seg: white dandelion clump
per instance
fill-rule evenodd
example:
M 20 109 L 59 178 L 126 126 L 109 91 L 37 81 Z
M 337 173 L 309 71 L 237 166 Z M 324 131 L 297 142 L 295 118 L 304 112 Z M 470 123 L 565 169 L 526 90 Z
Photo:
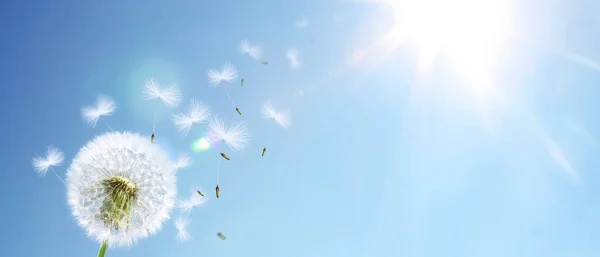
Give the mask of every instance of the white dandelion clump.
M 177 160 L 174 165 L 175 165 L 175 170 L 177 170 L 189 167 L 190 166 L 192 162 L 191 157 L 187 154 L 180 154 Z
M 210 115 L 210 110 L 209 106 L 202 102 L 194 99 L 191 99 L 189 107 L 187 113 L 178 113 L 173 116 L 173 121 L 178 131 L 182 133 L 184 137 L 188 135 L 191 128 L 194 124 L 202 123 L 206 121 Z
M 263 104 L 263 118 L 268 118 L 273 120 L 277 123 L 276 124 L 284 128 L 288 128 L 291 124 L 290 117 L 287 111 L 280 111 L 276 110 L 274 106 L 268 101 Z
M 298 58 L 299 54 L 298 50 L 294 48 L 292 48 L 287 51 L 286 56 L 289 61 L 291 67 L 295 69 L 299 68 L 300 67 L 300 63 Z
M 172 84 L 167 87 L 161 87 L 157 81 L 153 79 L 149 79 L 146 83 L 144 87 L 143 96 L 145 100 L 160 99 L 167 107 L 175 107 L 179 105 L 181 101 L 182 94 L 179 88 L 176 84 Z
M 176 235 L 177 240 L 181 241 L 185 241 L 190 240 L 191 236 L 188 231 L 187 228 L 190 222 L 187 218 L 183 217 L 179 216 L 181 217 L 176 218 L 174 222 L 174 226 L 176 227 L 177 231 L 177 237 Z
M 240 51 L 241 54 L 245 54 L 249 55 L 252 59 L 258 60 L 261 58 L 262 54 L 262 49 L 261 47 L 257 45 L 253 45 L 249 42 L 246 40 L 242 40 L 239 47 Z
M 98 95 L 97 100 L 95 106 L 86 106 L 82 107 L 81 112 L 82 116 L 91 127 L 95 127 L 100 117 L 106 116 L 110 116 L 116 109 L 116 104 L 114 100 L 108 96 L 102 95 Z
M 53 146 L 48 146 L 46 156 L 44 157 L 39 156 L 32 159 L 32 164 L 36 172 L 42 177 L 46 175 L 47 171 L 53 167 L 58 166 L 62 164 L 64 160 L 64 156 L 63 152 L 59 149 Z M 61 177 L 56 174 L 60 178 Z
M 178 207 L 182 213 L 189 215 L 189 214 L 193 208 L 203 206 L 207 201 L 208 200 L 204 190 L 198 189 L 198 187 L 193 187 L 193 190 L 191 190 L 190 195 L 186 198 L 178 202 Z M 198 191 L 202 192 L 205 196 L 201 196 L 196 192 Z
M 215 88 L 221 84 L 223 82 L 231 82 L 237 78 L 237 73 L 238 75 L 237 69 L 232 65 L 228 63 L 225 63 L 220 70 L 209 69 L 207 73 L 208 78 L 210 83 L 213 88 Z
M 99 136 L 89 142 L 79 151 L 67 173 L 67 186 L 68 202 L 79 225 L 87 231 L 88 236 L 94 238 L 102 244 L 100 252 L 104 251 L 107 246 L 130 246 L 137 241 L 155 233 L 162 227 L 163 222 L 170 218 L 170 212 L 173 208 L 176 195 L 176 180 L 174 166 L 165 152 L 146 138 L 134 133 L 126 132 L 110 132 Z
M 243 149 L 249 140 L 248 131 L 245 122 L 235 122 L 230 127 L 226 127 L 222 119 L 215 115 L 209 123 L 209 137 L 214 141 L 218 141 L 222 140 L 227 144 L 230 149 L 234 150 L 239 150 Z

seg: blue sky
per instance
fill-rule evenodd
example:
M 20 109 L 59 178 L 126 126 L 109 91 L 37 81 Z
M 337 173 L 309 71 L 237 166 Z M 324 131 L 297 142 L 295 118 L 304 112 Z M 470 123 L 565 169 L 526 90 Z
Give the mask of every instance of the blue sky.
M 40 179 L 31 166 L 31 158 L 44 153 L 48 143 L 61 148 L 68 159 L 56 171 L 63 177 L 73 156 L 89 139 L 108 130 L 102 123 L 90 129 L 80 116 L 80 107 L 94 103 L 97 93 L 113 96 L 119 105 L 115 114 L 105 119 L 115 130 L 128 130 L 150 136 L 155 106 L 141 99 L 143 81 L 150 77 L 179 84 L 185 96 L 182 108 L 158 108 L 157 141 L 173 155 L 189 152 L 192 141 L 204 135 L 203 127 L 194 127 L 186 139 L 179 135 L 170 121 L 171 113 L 182 110 L 190 96 L 204 101 L 228 122 L 239 120 L 222 88 L 210 89 L 205 71 L 231 61 L 246 80 L 244 88 L 233 82 L 230 91 L 249 126 L 251 141 L 244 151 L 235 154 L 235 160 L 223 166 L 220 182 L 223 197 L 191 212 L 190 241 L 177 243 L 171 219 L 159 233 L 137 243 L 130 249 L 109 249 L 107 256 L 291 256 L 385 256 L 430 257 L 445 256 L 583 257 L 600 255 L 597 239 L 600 229 L 598 154 L 600 72 L 598 42 L 600 19 L 593 13 L 600 5 L 591 0 L 563 1 L 521 1 L 514 5 L 513 19 L 518 28 L 491 75 L 495 92 L 479 99 L 456 73 L 451 59 L 440 57 L 428 76 L 416 77 L 417 49 L 409 44 L 398 45 L 390 53 L 370 56 L 358 63 L 351 61 L 360 50 L 381 38 L 393 26 L 389 6 L 365 1 L 223 1 L 103 1 L 5 2 L 1 11 L 0 73 L 4 86 L 0 88 L 0 133 L 3 137 L 0 203 L 0 235 L 5 256 L 95 256 L 99 246 L 78 227 L 67 205 L 65 188 L 51 173 Z M 193 166 L 178 173 L 178 192 L 185 197 L 193 184 L 213 192 L 217 157 L 213 152 L 193 153 Z M 292 111 L 293 125 L 285 130 L 260 117 L 261 105 L 266 100 Z M 263 66 L 238 53 L 238 44 L 243 38 L 261 44 L 269 66 Z M 284 53 L 290 48 L 298 48 L 302 67 L 291 70 Z M 296 29 L 293 24 L 304 17 L 311 20 L 305 29 Z M 223 231 L 229 238 L 222 242 L 214 233 Z M 266 158 L 258 156 L 264 145 L 269 146 Z

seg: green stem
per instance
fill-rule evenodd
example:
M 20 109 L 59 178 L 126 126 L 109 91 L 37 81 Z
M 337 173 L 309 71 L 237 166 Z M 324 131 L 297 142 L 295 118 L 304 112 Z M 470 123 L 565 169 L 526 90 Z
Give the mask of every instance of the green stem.
M 104 257 L 107 249 L 108 243 L 107 245 L 107 241 L 104 241 L 101 246 L 98 252 L 98 257 Z

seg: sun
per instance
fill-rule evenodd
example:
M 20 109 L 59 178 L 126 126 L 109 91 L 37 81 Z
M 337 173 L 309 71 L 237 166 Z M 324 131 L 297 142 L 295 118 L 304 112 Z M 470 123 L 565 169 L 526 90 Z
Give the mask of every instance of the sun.
M 498 55 L 511 37 L 512 29 L 512 20 L 509 1 L 505 0 L 385 0 L 394 8 L 397 36 L 408 42 L 416 45 L 419 50 L 419 56 L 418 65 L 419 71 L 425 71 L 431 68 L 438 54 L 443 53 L 451 58 L 454 66 L 467 75 L 471 77 L 494 64 Z

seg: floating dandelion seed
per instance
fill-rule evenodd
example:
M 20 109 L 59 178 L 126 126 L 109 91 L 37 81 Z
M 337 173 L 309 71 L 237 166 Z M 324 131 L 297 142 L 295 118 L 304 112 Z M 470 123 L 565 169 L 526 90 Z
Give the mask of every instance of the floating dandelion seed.
M 174 165 L 175 165 L 175 170 L 177 170 L 189 167 L 190 166 L 192 161 L 190 156 L 187 154 L 180 154 L 177 160 Z
M 276 124 L 284 128 L 288 128 L 291 124 L 290 117 L 287 111 L 277 111 L 273 105 L 268 101 L 263 104 L 263 118 L 268 118 L 273 120 L 277 123 Z
M 217 141 L 222 140 L 227 144 L 229 148 L 235 151 L 243 149 L 248 142 L 248 131 L 245 122 L 237 122 L 233 123 L 230 127 L 226 127 L 223 122 L 219 117 L 215 115 L 209 123 L 209 134 L 213 141 Z
M 251 44 L 250 42 L 246 40 L 242 40 L 239 47 L 240 51 L 241 54 L 245 54 L 249 56 L 253 59 L 255 60 L 259 60 L 261 58 L 262 54 L 262 49 L 260 46 Z
M 102 95 L 98 95 L 97 100 L 95 106 L 86 106 L 82 107 L 81 112 L 82 116 L 91 127 L 95 127 L 99 119 L 104 116 L 110 116 L 116 109 L 116 104 L 114 100 L 108 96 Z
M 50 168 L 53 172 L 63 184 L 65 183 L 61 177 L 54 171 L 53 167 L 60 166 L 64 160 L 64 156 L 63 152 L 59 149 L 53 146 L 47 146 L 47 152 L 45 157 L 35 157 L 31 160 L 35 170 L 40 176 L 44 177 Z
M 170 212 L 173 206 L 176 193 L 176 180 L 174 166 L 165 152 L 156 145 L 152 144 L 138 134 L 127 132 L 110 132 L 99 136 L 89 142 L 79 151 L 67 173 L 68 202 L 79 225 L 87 231 L 88 236 L 93 238 L 102 243 L 98 256 L 104 256 L 107 246 L 130 246 L 138 240 L 156 233 L 162 226 L 163 222 L 170 218 Z
M 187 228 L 189 224 L 190 223 L 188 219 L 184 217 L 179 217 L 175 219 L 174 224 L 177 230 L 177 237 L 176 235 L 177 240 L 181 241 L 185 241 L 190 240 L 191 236 L 188 231 Z
M 236 79 L 238 73 L 236 68 L 232 65 L 228 63 L 225 63 L 220 70 L 209 69 L 207 73 L 208 78 L 210 83 L 213 88 L 215 88 L 221 84 L 223 82 L 231 82 Z
M 166 88 L 162 88 L 158 82 L 153 79 L 149 79 L 145 84 L 144 89 L 143 96 L 145 100 L 159 99 L 166 105 L 169 107 L 174 107 L 178 106 L 181 100 L 181 92 L 179 88 L 176 84 L 172 84 Z M 151 143 L 154 143 L 155 137 L 155 132 L 157 115 L 157 111 L 155 110 L 153 130 L 151 137 Z
M 184 137 L 188 135 L 191 128 L 194 124 L 202 123 L 206 121 L 210 115 L 210 110 L 209 106 L 202 102 L 191 98 L 187 113 L 178 113 L 173 116 L 173 121 L 178 131 L 182 133 Z
M 220 239 L 225 240 L 226 240 L 227 237 L 222 233 L 220 232 L 218 232 L 217 235 Z
M 171 107 L 175 107 L 179 105 L 181 101 L 181 96 L 182 98 L 181 92 L 179 88 L 176 84 L 172 84 L 167 87 L 161 87 L 159 83 L 153 79 L 149 79 L 146 83 L 144 87 L 144 99 L 147 100 L 158 99 L 163 102 L 166 106 Z
M 293 48 L 292 48 L 287 51 L 286 55 L 292 68 L 296 69 L 300 67 L 300 63 L 298 57 L 299 53 L 297 49 Z
M 181 212 L 187 214 L 185 215 L 189 215 L 189 214 L 194 207 L 199 207 L 203 205 L 207 202 L 207 198 L 202 195 L 199 195 L 198 192 L 203 192 L 203 190 L 199 189 L 197 188 L 199 187 L 193 187 L 191 192 L 189 196 L 188 197 L 184 199 L 179 201 L 177 206 L 181 211 Z

